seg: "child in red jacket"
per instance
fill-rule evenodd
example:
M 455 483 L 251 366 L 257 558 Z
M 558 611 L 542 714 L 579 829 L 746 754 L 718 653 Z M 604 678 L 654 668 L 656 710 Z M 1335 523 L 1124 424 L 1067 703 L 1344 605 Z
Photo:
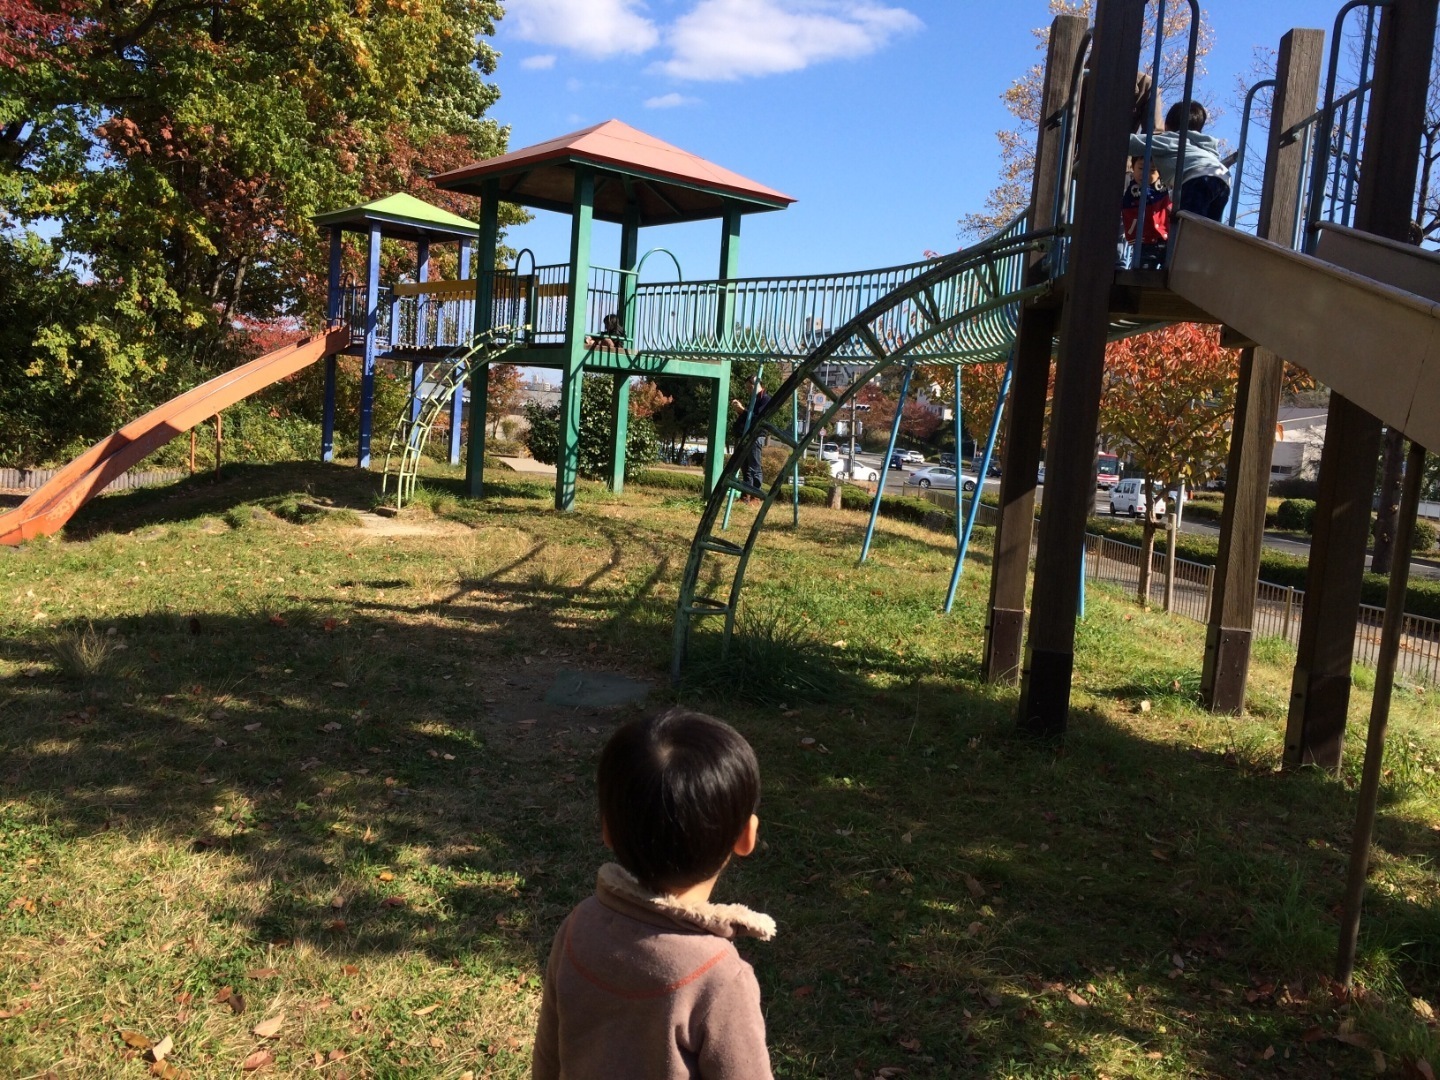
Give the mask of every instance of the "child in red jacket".
M 738 936 L 774 937 L 774 921 L 740 905 L 710 904 L 709 895 L 732 855 L 747 856 L 757 844 L 759 772 L 753 749 L 735 730 L 711 716 L 676 708 L 657 717 L 629 722 L 616 730 L 602 753 L 597 776 L 602 838 L 619 861 L 601 867 L 595 894 L 575 908 L 558 931 L 548 961 L 532 1066 L 534 1080 L 772 1080 L 758 982 L 732 942 Z
M 1144 158 L 1136 157 L 1131 160 L 1131 175 L 1122 199 L 1122 220 L 1125 244 L 1130 256 L 1127 264 L 1130 268 L 1149 269 L 1159 268 L 1163 263 L 1170 225 L 1172 202 L 1170 191 L 1161 187 L 1158 169 L 1152 166 L 1149 184 L 1145 186 L 1145 219 L 1143 236 L 1137 253 L 1135 246 L 1143 180 Z

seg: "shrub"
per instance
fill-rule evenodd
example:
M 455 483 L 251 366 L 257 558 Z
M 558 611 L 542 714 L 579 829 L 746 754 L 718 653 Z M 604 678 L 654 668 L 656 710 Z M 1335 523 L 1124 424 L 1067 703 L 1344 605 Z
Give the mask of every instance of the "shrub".
M 1426 520 L 1416 520 L 1414 528 L 1411 550 L 1415 552 L 1425 552 L 1434 549 L 1440 539 L 1440 532 L 1434 523 Z
M 1276 513 L 1276 526 L 1281 529 L 1311 533 L 1316 506 L 1314 500 L 1298 498 L 1289 498 L 1280 503 Z
M 1319 490 L 1318 480 L 1300 478 L 1293 476 L 1271 482 L 1271 492 L 1280 497 L 1290 499 L 1303 499 L 1314 500 L 1318 498 Z
M 704 478 L 701 474 L 664 469 L 646 468 L 636 470 L 632 478 L 635 485 L 701 494 L 704 489 Z
M 591 479 L 608 479 L 612 461 L 611 387 L 614 376 L 586 375 L 583 380 L 578 454 L 580 475 Z M 532 402 L 525 405 L 524 413 L 530 427 L 523 437 L 527 447 L 536 461 L 558 465 L 560 405 L 542 406 Z M 659 454 L 659 440 L 652 420 L 631 414 L 627 426 L 626 477 L 631 476 L 638 467 L 657 461 Z

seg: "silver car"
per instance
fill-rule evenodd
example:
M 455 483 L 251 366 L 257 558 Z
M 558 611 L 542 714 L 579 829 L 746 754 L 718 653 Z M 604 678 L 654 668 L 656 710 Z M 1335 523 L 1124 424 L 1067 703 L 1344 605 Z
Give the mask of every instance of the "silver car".
M 930 488 L 955 490 L 957 480 L 957 472 L 953 467 L 936 465 L 916 470 L 907 482 L 915 484 L 922 488 Z M 975 478 L 966 476 L 961 480 L 961 489 L 965 492 L 975 491 L 976 483 Z

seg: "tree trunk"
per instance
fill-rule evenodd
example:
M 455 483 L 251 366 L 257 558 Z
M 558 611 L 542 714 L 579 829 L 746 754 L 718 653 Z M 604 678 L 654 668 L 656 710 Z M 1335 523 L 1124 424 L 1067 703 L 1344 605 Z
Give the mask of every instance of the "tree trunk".
M 1403 433 L 1391 427 L 1386 432 L 1383 443 L 1383 464 L 1377 515 L 1374 527 L 1374 540 L 1372 570 L 1377 573 L 1390 574 L 1394 553 L 1394 541 L 1402 476 L 1405 454 Z
M 1148 608 L 1149 602 L 1156 529 L 1156 523 L 1148 505 L 1143 527 L 1141 564 L 1139 570 L 1139 582 L 1137 588 L 1137 600 L 1142 608 Z

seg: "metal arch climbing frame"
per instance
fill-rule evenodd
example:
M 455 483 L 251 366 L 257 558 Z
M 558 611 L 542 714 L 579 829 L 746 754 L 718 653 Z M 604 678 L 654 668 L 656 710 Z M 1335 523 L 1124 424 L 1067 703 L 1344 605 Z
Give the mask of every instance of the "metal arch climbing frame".
M 1018 219 L 987 242 L 936 261 L 931 267 L 882 296 L 829 335 L 798 364 L 745 434 L 740 435 L 702 514 L 680 586 L 672 653 L 672 680 L 679 682 L 692 617 L 724 616 L 724 648 L 729 648 L 746 567 L 770 506 L 780 492 L 783 481 L 820 429 L 826 428 L 864 386 L 895 365 L 911 361 L 946 365 L 994 361 L 1004 358 L 1014 341 L 1020 303 L 1050 291 L 1051 282 L 1024 283 L 1028 255 L 1050 251 L 1057 231 L 1022 232 L 1022 219 Z M 790 455 L 767 490 L 746 484 L 739 473 L 755 441 L 766 434 L 789 448 Z M 731 496 L 736 492 L 760 498 L 760 506 L 742 544 L 717 536 L 717 525 Z M 811 390 L 824 396 L 829 405 L 801 437 L 776 422 L 788 401 Z M 707 555 L 734 561 L 727 600 L 696 594 Z M 847 386 L 837 389 L 818 376 L 829 363 L 861 369 Z M 898 325 L 909 331 L 903 338 L 885 331 Z
M 431 372 L 428 391 L 420 398 L 418 386 L 412 389 L 410 400 L 398 418 L 386 453 L 381 495 L 389 490 L 391 478 L 391 462 L 395 462 L 395 509 L 401 508 L 406 498 L 412 497 L 418 478 L 419 462 L 435 421 L 448 406 L 476 363 L 490 363 L 514 346 L 515 333 L 513 327 L 494 327 L 474 336 L 468 345 L 455 350 L 435 365 Z

